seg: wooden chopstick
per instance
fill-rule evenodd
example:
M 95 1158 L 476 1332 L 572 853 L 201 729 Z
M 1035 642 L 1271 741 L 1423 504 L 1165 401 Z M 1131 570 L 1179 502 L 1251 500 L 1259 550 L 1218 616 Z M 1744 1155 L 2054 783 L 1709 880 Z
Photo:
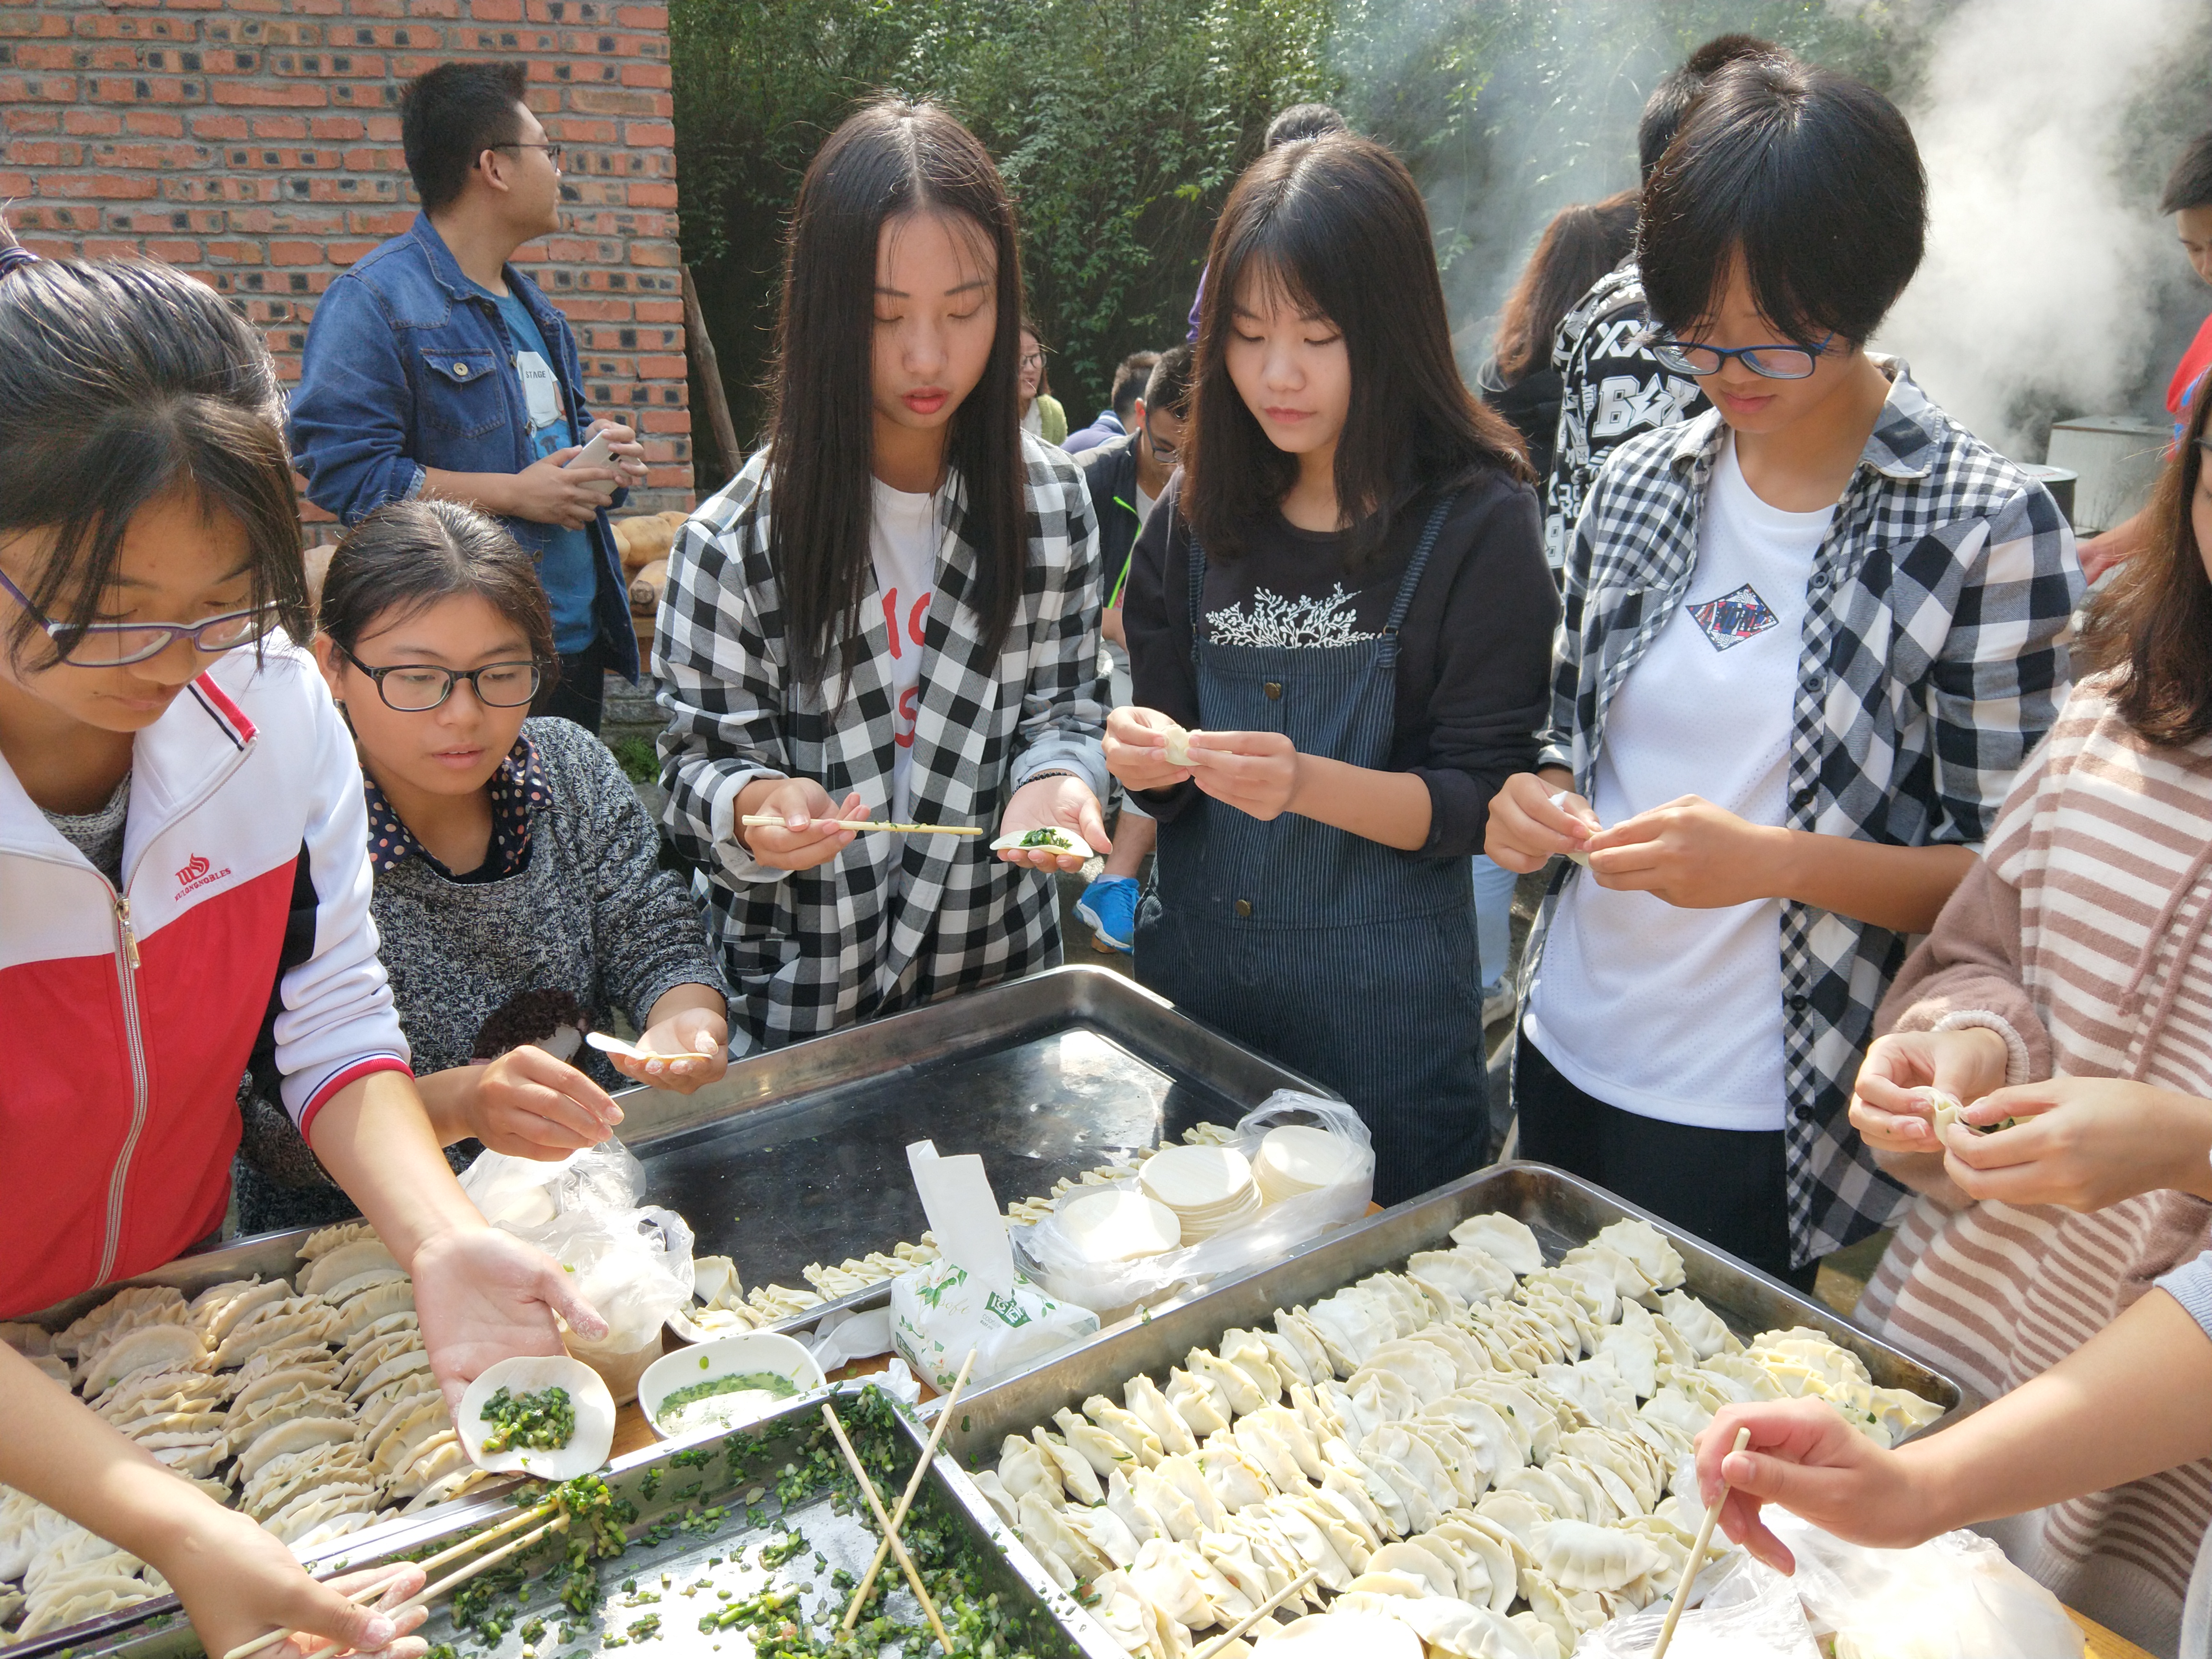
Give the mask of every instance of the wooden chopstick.
M 1706 1553 L 1710 1540 L 1730 1489 L 1724 1481 L 1717 1496 L 1706 1510 L 1661 1630 L 1650 1659 L 1662 1659 L 1668 1648 L 1688 1594 Z M 1752 1431 L 1747 1425 L 1738 1431 L 1730 1455 L 1745 1451 Z
M 890 1519 L 891 1532 L 888 1532 L 852 1601 L 841 1628 L 848 1635 L 854 1627 L 858 1615 L 888 1558 L 896 1528 L 903 1523 L 910 1506 L 926 1477 L 977 1355 L 977 1350 L 971 1348 L 950 1392 L 940 1406 L 929 1440 Z
M 430 1585 L 391 1611 L 393 1617 L 432 1602 L 512 1555 L 534 1545 L 549 1534 L 567 1528 L 570 1517 L 562 1515 Z M 334 1640 L 313 1650 L 305 1659 L 326 1659 L 340 1651 L 344 1644 Z
M 956 826 L 927 823 L 814 818 L 808 821 L 814 825 L 830 824 L 841 830 L 861 832 L 874 831 L 904 834 L 976 836 L 985 832 L 980 826 Z M 739 820 L 744 827 L 788 827 L 788 818 L 779 815 L 744 814 Z
M 1255 1626 L 1261 1620 L 1315 1581 L 1319 1569 L 1309 1568 L 1221 1635 L 1194 1650 L 1189 1659 L 1209 1659 Z
M 520 1513 L 495 1527 L 474 1534 L 419 1563 L 394 1562 L 392 1566 L 420 1565 L 426 1572 L 459 1559 L 483 1545 L 550 1516 L 557 1506 L 550 1502 Z M 247 1659 L 300 1633 L 296 1629 L 278 1629 L 230 1650 L 223 1659 Z M 358 1606 L 375 1599 L 390 1585 L 388 1577 L 347 1593 L 347 1599 Z
M 902 1570 L 945 1655 L 952 1655 L 952 1645 L 919 1572 L 890 1517 L 886 1516 L 873 1483 L 854 1451 L 830 1403 L 824 1401 L 821 1408 L 823 1414 Z

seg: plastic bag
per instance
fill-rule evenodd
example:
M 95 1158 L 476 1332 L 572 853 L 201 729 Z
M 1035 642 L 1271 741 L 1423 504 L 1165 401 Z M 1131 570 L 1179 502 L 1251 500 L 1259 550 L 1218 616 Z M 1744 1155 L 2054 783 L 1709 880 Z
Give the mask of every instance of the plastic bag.
M 1318 1127 L 1346 1142 L 1351 1153 L 1338 1180 L 1330 1185 L 1267 1206 L 1244 1225 L 1164 1255 L 1110 1263 L 1089 1261 L 1072 1247 L 1053 1216 L 1012 1233 L 1018 1267 L 1054 1297 L 1109 1316 L 1138 1304 L 1160 1301 L 1179 1285 L 1219 1278 L 1278 1260 L 1289 1249 L 1364 1215 L 1371 1197 L 1375 1163 L 1370 1132 L 1349 1104 L 1287 1089 L 1277 1091 L 1238 1121 L 1234 1146 L 1252 1159 L 1269 1131 L 1289 1125 Z M 1103 1184 L 1139 1190 L 1134 1169 L 1127 1181 Z M 1070 1193 L 1089 1193 L 1089 1186 L 1073 1188 Z
M 585 1208 L 606 1214 L 632 1210 L 646 1182 L 642 1164 L 617 1139 L 611 1139 L 599 1146 L 582 1148 L 559 1160 L 539 1161 L 487 1151 L 476 1158 L 459 1179 L 464 1191 L 488 1222 L 516 1229 L 544 1225 L 564 1212 Z
M 2007 1559 L 1995 1542 L 1968 1531 L 1948 1533 L 1908 1550 L 1884 1550 L 1850 1545 L 1795 1516 L 1770 1511 L 1772 1528 L 1797 1559 L 1793 1587 L 1820 1635 L 1833 1634 L 1835 1659 L 1940 1659 L 1959 1655 L 2002 1654 L 2009 1659 L 2081 1659 L 2086 1638 L 2052 1593 Z
M 574 1288 L 609 1324 L 608 1336 L 590 1347 L 615 1353 L 631 1353 L 655 1338 L 669 1314 L 690 1300 L 694 1279 L 690 1228 L 677 1212 L 656 1206 L 613 1212 L 592 1206 L 570 1209 L 539 1227 L 507 1224 L 507 1230 L 550 1255 L 574 1276 Z
M 971 1349 L 975 1355 L 968 1385 L 972 1388 L 1048 1356 L 1098 1330 L 1099 1320 L 1086 1309 L 1057 1302 L 1015 1271 L 1004 1219 L 979 1158 L 971 1154 L 942 1158 L 930 1141 L 919 1141 L 907 1148 L 916 1187 L 942 1254 L 939 1259 L 891 1281 L 891 1335 L 898 1353 L 940 1394 L 951 1389 Z
M 1791 1580 L 1747 1556 L 1735 1562 L 1679 1620 L 1668 1659 L 1821 1659 L 1821 1654 Z M 1664 1597 L 1641 1612 L 1622 1616 L 1583 1636 L 1574 1650 L 1574 1659 L 1649 1659 L 1667 1616 Z

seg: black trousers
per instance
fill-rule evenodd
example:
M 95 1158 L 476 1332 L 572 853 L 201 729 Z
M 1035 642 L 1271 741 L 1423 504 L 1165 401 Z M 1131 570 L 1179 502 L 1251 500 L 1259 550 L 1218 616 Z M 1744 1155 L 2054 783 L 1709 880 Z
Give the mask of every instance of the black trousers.
M 558 679 L 542 687 L 531 708 L 533 714 L 558 716 L 570 720 L 598 736 L 602 721 L 605 699 L 605 678 L 610 658 L 604 639 L 599 639 L 581 653 L 560 654 Z
M 1784 1136 L 1782 1132 L 1731 1131 L 1670 1123 L 1621 1109 L 1587 1094 L 1565 1078 L 1523 1034 L 1517 1040 L 1515 1096 L 1521 1158 L 1557 1166 L 1611 1191 L 1803 1291 L 1812 1291 L 1819 1262 L 1792 1269 L 1787 1219 Z

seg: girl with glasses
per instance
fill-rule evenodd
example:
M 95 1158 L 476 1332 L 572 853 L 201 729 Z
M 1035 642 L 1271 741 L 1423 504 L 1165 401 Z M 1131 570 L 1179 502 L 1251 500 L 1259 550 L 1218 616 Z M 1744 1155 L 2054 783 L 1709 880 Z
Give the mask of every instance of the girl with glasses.
M 1663 363 L 1698 380 L 1714 409 L 1620 446 L 1593 486 L 1572 537 L 1544 763 L 1510 781 L 1491 805 L 1490 856 L 1522 873 L 1568 854 L 1528 945 L 1516 1081 L 1522 1154 L 1588 1176 L 1773 1273 L 1810 1286 L 1819 1258 L 1884 1226 L 1902 1198 L 1847 1121 L 1850 1082 L 1883 991 L 1974 860 L 2017 767 L 2053 722 L 2069 677 L 2063 635 L 2081 585 L 2070 532 L 2043 488 L 1946 417 L 1899 363 L 1863 348 L 1922 256 L 1925 185 L 1910 128 L 1878 93 L 1790 60 L 1760 57 L 1718 70 L 1649 179 L 1639 217 L 1639 264 Z
M 1181 471 L 1139 532 L 1124 608 L 1136 703 L 1109 716 L 1109 762 L 1159 822 L 1155 884 L 1136 917 L 1137 975 L 1188 1012 L 1343 1094 L 1373 1133 L 1377 1200 L 1394 1204 L 1486 1162 L 1490 1143 L 1471 866 L 1492 791 L 1533 762 L 1556 605 L 1522 451 L 1509 424 L 1472 397 L 1456 368 L 1425 206 L 1404 164 L 1380 144 L 1341 132 L 1285 143 L 1255 161 L 1234 186 L 1212 241 Z M 1190 729 L 1188 764 L 1166 749 L 1177 727 Z
M 1034 325 L 1024 320 L 1020 331 L 1020 354 L 1018 363 L 1022 429 L 1056 447 L 1068 436 L 1068 422 L 1063 405 L 1048 391 L 1048 372 L 1045 349 Z
M 771 439 L 726 488 L 701 506 L 678 540 L 656 634 L 667 825 L 679 849 L 701 867 L 737 1014 L 752 1041 L 772 1048 L 1057 963 L 1058 897 L 1049 872 L 1079 870 L 1083 859 L 1018 842 L 1033 831 L 1062 830 L 1103 853 L 1098 529 L 1073 459 L 1021 430 L 1021 279 L 1013 207 L 995 165 L 976 138 L 939 106 L 884 100 L 848 118 L 815 158 L 800 188 L 787 246 Z M 963 826 L 978 836 L 860 834 L 840 825 L 862 817 Z
M 1971 1523 L 2071 1606 L 2154 1652 L 2212 1655 L 2212 1468 L 2204 1424 L 2212 1360 L 2212 941 L 2205 935 L 2212 810 L 2212 471 L 2203 447 L 2212 409 L 2199 402 L 2143 518 L 2143 544 L 2089 607 L 2081 653 L 2094 671 L 2076 684 L 2049 737 L 2021 769 L 1976 864 L 1899 975 L 1856 1085 L 1850 1116 L 1882 1167 L 1918 1194 L 1853 1316 L 1860 1325 L 1996 1401 L 1963 1423 L 1887 1454 L 1792 1407 L 1752 1406 L 1752 1455 L 1727 1471 L 1737 1489 L 1729 1535 L 1746 1539 L 1758 1500 L 1777 1501 L 1858 1542 L 1897 1546 Z M 1732 1442 L 1734 1414 L 1723 1413 L 1705 1440 L 1708 1474 Z M 1965 1105 L 1955 1124 L 1934 1116 L 1936 1089 Z
M 205 285 L 155 264 L 36 262 L 0 258 L 0 1158 L 12 1188 L 0 1224 L 0 1321 L 20 1320 L 100 1285 L 155 1268 L 219 1233 L 228 1206 L 240 1076 L 254 1062 L 278 1109 L 410 1274 L 422 1338 L 449 1402 L 483 1367 L 509 1354 L 562 1352 L 556 1316 L 589 1333 L 605 1328 L 550 1260 L 482 1223 L 440 1152 L 376 951 L 361 779 L 343 726 L 311 659 L 293 643 L 311 624 L 276 371 L 256 334 Z M 303 1574 L 288 1548 L 246 1515 L 221 1506 L 0 1345 L 0 1479 L 160 1571 L 212 1653 L 283 1625 L 310 1632 L 279 1653 L 319 1643 L 419 1653 L 408 1617 L 356 1607 Z M 422 1581 L 409 1569 L 386 1600 Z
M 380 507 L 339 544 L 323 582 L 315 657 L 353 735 L 364 779 L 374 919 L 425 1106 L 457 1170 L 484 1148 L 547 1160 L 606 1139 L 623 1115 L 607 1092 L 623 1078 L 687 1093 L 720 1077 L 726 1065 L 727 1003 L 696 909 L 677 877 L 658 867 L 659 836 L 612 756 L 587 732 L 561 717 L 526 717 L 554 659 L 550 606 L 531 558 L 491 518 L 453 503 L 416 502 Z M 274 1100 L 250 1094 L 236 1188 L 243 1231 L 330 1224 L 352 1213 Z M 643 1034 L 636 1046 L 672 1059 L 641 1061 L 582 1046 L 584 1030 L 605 1029 L 616 1012 Z

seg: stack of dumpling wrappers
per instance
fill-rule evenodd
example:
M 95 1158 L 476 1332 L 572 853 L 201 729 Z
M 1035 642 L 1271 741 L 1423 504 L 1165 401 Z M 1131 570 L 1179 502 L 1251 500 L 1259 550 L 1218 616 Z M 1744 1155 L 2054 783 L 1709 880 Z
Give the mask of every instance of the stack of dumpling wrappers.
M 1535 1235 L 1512 1217 L 1481 1214 L 1454 1229 L 1451 1244 L 1273 1319 L 1274 1330 L 1229 1330 L 1214 1351 L 1194 1349 L 1164 1379 L 1130 1377 L 1119 1403 L 1100 1395 L 1003 1444 L 998 1466 L 975 1477 L 989 1500 L 1064 1588 L 1091 1587 L 1095 1613 L 1130 1653 L 1171 1659 L 1265 1603 L 1310 1568 L 1318 1578 L 1274 1616 L 1304 1625 L 1260 1624 L 1249 1639 L 1282 1655 L 1402 1651 L 1465 1659 L 1561 1659 L 1588 1630 L 1668 1594 L 1687 1558 L 1700 1516 L 1692 1468 L 1692 1438 L 1726 1402 L 1806 1395 L 1830 1400 L 1861 1431 L 1885 1443 L 1935 1419 L 1942 1409 L 1908 1392 L 1874 1388 L 1860 1359 L 1812 1329 L 1767 1333 L 1747 1348 L 1708 1307 L 1684 1292 L 1680 1255 L 1648 1223 L 1626 1218 L 1547 1267 Z M 1377 1619 L 1404 1628 L 1413 1644 L 1373 1640 Z
M 1139 1172 L 1139 1183 L 1145 1194 L 1176 1215 L 1182 1243 L 1189 1245 L 1241 1225 L 1258 1213 L 1263 1202 L 1249 1160 L 1233 1146 L 1185 1146 L 1163 1148 L 1144 1163 Z
M 428 1508 L 491 1478 L 471 1465 L 453 1431 L 418 1332 L 411 1282 L 364 1221 L 317 1231 L 304 1244 L 296 1283 L 280 1278 L 221 1284 L 189 1300 L 173 1288 L 125 1288 L 57 1334 L 30 1325 L 0 1325 L 1 1338 L 177 1474 L 248 1514 L 299 1553 L 370 1525 L 382 1510 Z M 167 1587 L 142 1563 L 21 1493 L 0 1487 L 0 1621 L 19 1619 L 10 1640 L 60 1628 L 164 1592 Z

